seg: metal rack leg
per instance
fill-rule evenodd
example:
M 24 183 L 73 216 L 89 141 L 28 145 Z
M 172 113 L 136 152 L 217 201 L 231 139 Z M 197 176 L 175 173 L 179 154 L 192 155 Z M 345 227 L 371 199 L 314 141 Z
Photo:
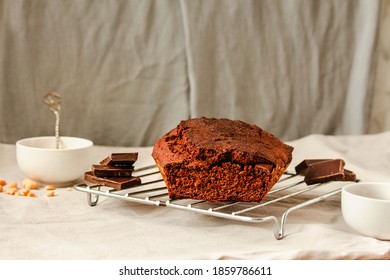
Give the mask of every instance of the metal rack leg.
M 87 193 L 87 201 L 90 206 L 96 206 L 98 202 L 99 198 L 99 195 L 90 193 Z M 97 189 L 99 192 L 100 188 L 100 187 L 98 187 Z
M 341 192 L 341 188 L 324 194 L 320 196 L 306 201 L 302 203 L 296 205 L 287 209 L 286 209 L 281 218 L 280 223 L 278 238 L 276 239 L 281 239 L 285 236 L 284 229 L 286 223 L 287 217 L 291 212 L 304 207 L 307 206 L 311 205 L 318 202 L 325 200 L 325 199 L 340 193 Z

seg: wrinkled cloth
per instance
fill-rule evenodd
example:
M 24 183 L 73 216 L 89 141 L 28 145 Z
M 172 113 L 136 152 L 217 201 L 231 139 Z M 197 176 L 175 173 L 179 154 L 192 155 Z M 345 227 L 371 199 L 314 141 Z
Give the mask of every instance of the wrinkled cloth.
M 285 140 L 297 139 L 313 133 L 328 134 L 363 134 L 369 130 L 370 112 L 375 112 L 375 128 L 390 114 L 379 98 L 372 98 L 375 75 L 375 44 L 380 12 L 380 0 L 351 0 L 303 1 L 211 0 L 199 1 L 183 0 L 53 1 L 3 0 L 0 4 L 0 143 L 13 143 L 22 138 L 54 134 L 54 116 L 42 102 L 43 95 L 54 90 L 62 95 L 60 134 L 89 138 L 99 145 L 120 146 L 152 146 L 161 135 L 176 126 L 180 120 L 201 116 L 237 119 L 258 125 Z

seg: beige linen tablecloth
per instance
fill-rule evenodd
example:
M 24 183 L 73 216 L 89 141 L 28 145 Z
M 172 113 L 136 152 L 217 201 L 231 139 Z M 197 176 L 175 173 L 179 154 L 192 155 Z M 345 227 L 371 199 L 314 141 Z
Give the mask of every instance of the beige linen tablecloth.
M 45 196 L 45 189 L 38 190 L 36 198 L 18 197 L 0 193 L 0 259 L 390 259 L 390 242 L 362 236 L 347 226 L 342 217 L 340 206 L 340 195 L 292 213 L 287 220 L 286 237 L 281 240 L 274 239 L 272 223 L 250 224 L 168 208 L 143 205 L 111 198 L 101 198 L 97 206 L 91 208 L 87 203 L 85 193 L 64 187 L 56 189 L 56 196 L 51 198 Z M 341 157 L 346 161 L 348 169 L 354 170 L 360 179 L 366 181 L 390 181 L 390 151 L 388 147 L 390 140 L 390 131 L 382 134 L 358 136 L 334 136 L 312 135 L 289 143 L 295 148 L 290 169 L 305 158 L 330 158 Z M 0 177 L 8 181 L 20 182 L 25 178 L 16 165 L 15 146 L 10 144 L 0 144 Z M 92 162 L 96 163 L 112 152 L 138 151 L 140 156 L 136 166 L 143 166 L 153 163 L 151 156 L 151 148 L 139 148 L 94 146 Z

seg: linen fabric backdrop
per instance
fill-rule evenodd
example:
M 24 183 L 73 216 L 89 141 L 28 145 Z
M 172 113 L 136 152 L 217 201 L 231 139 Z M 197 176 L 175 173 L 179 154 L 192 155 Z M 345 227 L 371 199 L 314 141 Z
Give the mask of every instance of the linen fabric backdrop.
M 54 115 L 43 102 L 44 95 L 54 90 L 62 95 L 60 135 L 87 137 L 98 145 L 127 146 L 149 146 L 184 119 L 203 116 L 208 117 L 237 119 L 258 125 L 284 140 L 293 140 L 309 134 L 359 134 L 386 130 L 390 125 L 389 116 L 384 108 L 383 99 L 377 97 L 376 92 L 381 90 L 376 79 L 379 62 L 378 47 L 381 19 L 384 9 L 388 15 L 390 4 L 377 0 L 340 1 L 336 0 L 316 1 L 293 0 L 289 1 L 223 0 L 200 1 L 180 0 L 143 1 L 127 0 L 79 0 L 75 1 L 47 0 L 0 0 L 0 143 L 13 143 L 21 138 L 44 135 L 54 135 Z M 375 110 L 374 105 L 381 107 L 382 111 Z

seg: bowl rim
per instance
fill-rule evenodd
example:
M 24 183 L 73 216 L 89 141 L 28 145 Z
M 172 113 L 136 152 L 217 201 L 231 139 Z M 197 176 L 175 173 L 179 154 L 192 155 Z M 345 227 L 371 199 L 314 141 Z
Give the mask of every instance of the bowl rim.
M 349 184 L 342 187 L 342 195 L 345 194 L 354 197 L 367 200 L 369 201 L 373 201 L 379 203 L 381 203 L 390 204 L 390 199 L 388 199 L 374 198 L 362 195 L 356 194 L 357 193 L 352 193 L 349 189 L 353 187 L 353 186 L 372 185 L 370 186 L 387 185 L 390 189 L 390 182 L 357 182 L 355 183 Z
M 51 139 L 56 137 L 54 136 L 37 136 L 33 137 L 30 137 L 17 140 L 15 144 L 17 146 L 15 147 L 20 147 L 27 148 L 33 150 L 41 150 L 50 151 L 61 152 L 73 150 L 79 150 L 88 148 L 93 146 L 94 145 L 93 141 L 90 140 L 85 138 L 80 137 L 66 136 L 60 136 L 60 138 L 67 139 L 74 139 L 81 140 L 85 142 L 85 144 L 79 147 L 75 147 L 63 149 L 49 148 L 35 147 L 24 144 L 23 142 L 28 141 L 30 141 L 36 139 Z

